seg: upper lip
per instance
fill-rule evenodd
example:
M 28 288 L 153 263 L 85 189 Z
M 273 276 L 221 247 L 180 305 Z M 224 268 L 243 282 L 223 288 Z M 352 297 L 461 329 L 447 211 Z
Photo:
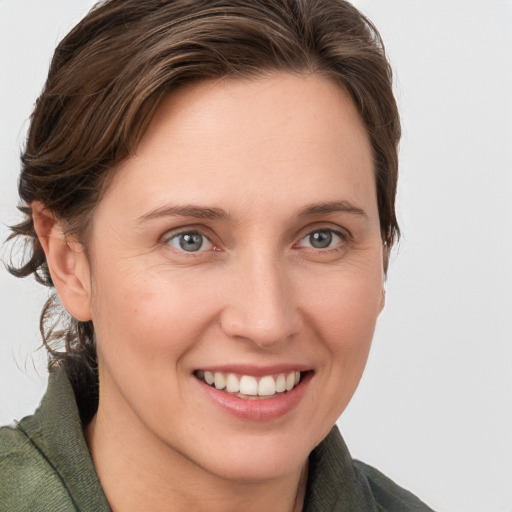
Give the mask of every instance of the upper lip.
M 197 368 L 195 371 L 208 371 L 213 373 L 217 372 L 230 373 L 245 375 L 250 375 L 256 377 L 290 372 L 295 371 L 303 372 L 312 370 L 311 366 L 300 364 L 287 363 L 285 364 L 278 364 L 263 366 L 247 364 L 234 364 L 212 365 L 208 365 Z

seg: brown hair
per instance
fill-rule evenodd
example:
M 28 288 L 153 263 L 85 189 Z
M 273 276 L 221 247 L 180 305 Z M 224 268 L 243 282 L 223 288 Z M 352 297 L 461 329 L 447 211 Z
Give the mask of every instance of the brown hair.
M 181 85 L 215 77 L 249 77 L 275 70 L 324 74 L 337 81 L 349 92 L 366 126 L 373 148 L 382 239 L 390 247 L 399 232 L 394 209 L 397 177 L 397 148 L 400 136 L 400 124 L 391 84 L 391 72 L 380 36 L 374 26 L 348 2 L 340 0 L 107 0 L 97 4 L 83 20 L 64 38 L 55 51 L 46 84 L 33 113 L 22 163 L 19 189 L 25 221 L 13 227 L 10 238 L 23 237 L 28 241 L 29 257 L 23 265 L 9 267 L 13 274 L 22 278 L 33 273 L 39 282 L 53 287 L 43 251 L 34 230 L 30 206 L 33 201 L 39 201 L 65 223 L 68 232 L 86 238 L 90 218 L 118 164 L 132 153 L 162 97 Z M 42 310 L 41 329 L 44 342 L 50 354 L 50 370 L 64 361 L 71 376 L 86 375 L 95 365 L 94 329 L 91 322 L 79 322 L 55 307 L 55 293 Z

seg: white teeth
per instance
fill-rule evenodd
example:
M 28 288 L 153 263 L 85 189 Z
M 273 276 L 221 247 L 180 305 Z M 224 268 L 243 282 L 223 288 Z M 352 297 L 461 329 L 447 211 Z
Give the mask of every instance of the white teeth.
M 227 375 L 226 384 L 226 388 L 228 392 L 237 393 L 240 391 L 240 384 L 239 379 L 233 374 L 231 373 Z
M 286 382 L 285 386 L 287 391 L 289 391 L 294 388 L 295 382 L 295 372 L 292 372 L 286 375 Z
M 266 376 L 261 378 L 258 384 L 258 395 L 263 396 L 268 396 L 276 394 L 276 382 L 272 376 Z
M 196 376 L 203 381 L 219 390 L 225 390 L 229 393 L 252 396 L 270 396 L 292 390 L 300 382 L 301 374 L 299 371 L 293 371 L 286 374 L 282 373 L 275 376 L 269 375 L 258 378 L 248 375 L 242 375 L 239 380 L 237 375 L 233 373 L 215 372 L 198 370 Z
M 240 393 L 247 395 L 258 395 L 258 383 L 255 377 L 245 375 L 240 378 Z
M 214 377 L 214 384 L 216 389 L 221 390 L 225 388 L 226 384 L 224 375 L 220 372 L 215 372 Z
M 284 392 L 286 389 L 286 379 L 284 374 L 281 374 L 277 377 L 275 387 L 276 392 Z

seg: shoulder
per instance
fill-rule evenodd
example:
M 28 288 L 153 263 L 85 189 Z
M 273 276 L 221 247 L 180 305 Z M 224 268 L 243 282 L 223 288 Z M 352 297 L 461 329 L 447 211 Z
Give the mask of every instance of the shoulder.
M 429 507 L 411 493 L 396 484 L 376 469 L 361 462 L 353 460 L 336 426 L 335 426 L 324 440 L 310 453 L 308 479 L 304 512 L 351 512 L 355 511 L 362 512 L 434 512 Z
M 34 414 L 23 419 L 15 426 L 0 428 L 0 512 L 68 512 L 76 510 L 89 510 L 97 512 L 109 511 L 109 507 L 98 479 L 85 439 L 73 388 L 68 378 L 64 368 L 60 368 L 50 375 L 47 390 L 38 409 Z
M 14 427 L 0 427 L 0 472 L 2 483 L 0 487 L 0 511 L 21 512 L 37 510 L 42 511 L 68 511 L 74 509 L 61 479 L 56 471 L 46 459 L 31 439 L 24 431 L 20 423 Z M 32 421 L 33 417 L 29 417 L 22 421 Z
M 360 479 L 364 479 L 368 483 L 371 493 L 379 508 L 379 510 L 393 512 L 433 512 L 432 509 L 410 492 L 398 485 L 378 470 L 360 461 L 354 460 L 353 463 L 354 468 Z

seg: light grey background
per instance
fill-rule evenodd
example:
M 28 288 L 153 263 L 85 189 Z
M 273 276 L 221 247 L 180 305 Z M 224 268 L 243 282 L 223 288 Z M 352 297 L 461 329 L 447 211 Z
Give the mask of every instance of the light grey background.
M 436 510 L 451 512 L 512 512 L 512 0 L 359 0 L 354 3 L 373 20 L 383 35 L 396 75 L 396 89 L 405 130 L 402 145 L 398 212 L 404 236 L 390 266 L 386 309 L 380 319 L 366 373 L 353 400 L 339 422 L 352 455 L 371 464 L 424 499 Z M 84 15 L 93 2 L 89 0 L 0 0 L 0 236 L 3 241 L 8 233 L 6 226 L 20 220 L 15 210 L 18 160 L 32 106 L 43 84 L 52 50 L 63 35 Z M 0 271 L 0 424 L 10 422 L 34 411 L 46 383 L 45 356 L 39 347 L 38 315 L 47 293 L 30 280 L 19 281 Z

